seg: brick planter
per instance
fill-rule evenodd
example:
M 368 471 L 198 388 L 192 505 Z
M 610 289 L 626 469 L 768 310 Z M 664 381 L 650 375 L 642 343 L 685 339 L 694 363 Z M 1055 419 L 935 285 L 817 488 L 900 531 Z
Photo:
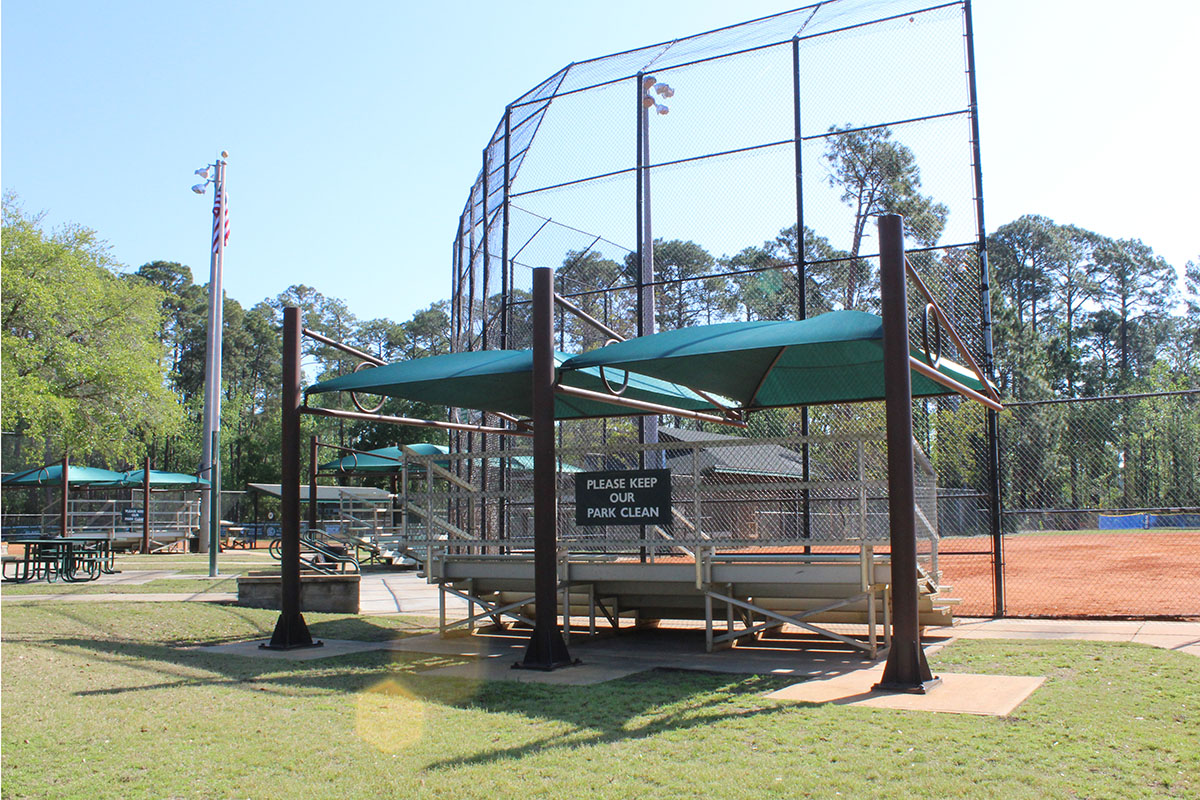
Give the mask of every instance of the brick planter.
M 301 611 L 337 613 L 359 613 L 360 574 L 355 573 L 339 574 L 301 573 L 300 600 Z M 281 576 L 277 573 L 252 572 L 238 577 L 238 605 L 259 608 L 279 609 L 281 605 Z

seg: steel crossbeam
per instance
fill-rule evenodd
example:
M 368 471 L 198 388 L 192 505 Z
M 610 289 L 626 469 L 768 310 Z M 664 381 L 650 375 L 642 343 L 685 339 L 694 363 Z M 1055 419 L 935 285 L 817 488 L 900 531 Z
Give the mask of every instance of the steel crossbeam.
M 873 658 L 878 654 L 877 639 L 872 629 L 868 643 L 864 643 L 850 637 L 827 630 L 811 623 L 805 623 L 803 619 L 838 608 L 863 599 L 874 602 L 875 589 L 871 589 L 862 593 L 835 601 L 795 615 L 782 614 L 718 592 L 706 591 L 706 613 L 707 639 L 710 652 L 713 645 L 733 640 L 784 624 L 795 625 L 823 637 L 830 638 L 866 652 Z M 731 626 L 728 632 L 718 636 L 713 633 L 712 626 L 711 599 L 770 618 L 770 620 L 759 623 L 740 631 L 734 631 Z
M 479 597 L 440 583 L 439 588 L 441 595 L 439 627 L 439 632 L 443 633 L 456 627 L 473 626 L 475 622 L 485 618 L 495 619 L 501 616 L 507 616 L 532 627 L 535 621 L 512 610 L 530 604 L 534 599 L 532 594 L 514 602 L 503 605 L 492 603 Z M 469 612 L 469 617 L 446 624 L 444 596 L 446 592 L 467 601 L 471 610 L 476 603 L 487 610 L 477 614 Z

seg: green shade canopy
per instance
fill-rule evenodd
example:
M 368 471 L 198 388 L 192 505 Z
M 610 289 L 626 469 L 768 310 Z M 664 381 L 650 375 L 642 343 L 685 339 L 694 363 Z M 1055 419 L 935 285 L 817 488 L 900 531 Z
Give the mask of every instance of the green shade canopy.
M 164 489 L 171 488 L 197 488 L 209 486 L 209 481 L 194 475 L 150 469 L 149 474 L 149 482 L 152 488 Z M 139 469 L 125 472 L 120 477 L 119 486 L 138 488 L 143 486 L 145 481 L 145 470 Z M 70 482 L 75 483 L 74 475 L 75 469 L 71 468 L 69 475 Z
M 3 478 L 2 485 L 6 487 L 35 486 L 62 486 L 62 464 L 55 464 L 23 471 Z M 122 473 L 98 468 L 69 465 L 68 474 L 68 483 L 73 486 L 120 486 L 123 478 Z
M 306 395 L 334 391 L 350 391 L 403 398 L 438 405 L 504 413 L 526 417 L 532 415 L 532 350 L 486 350 L 455 353 L 399 362 L 346 375 L 314 385 L 306 390 Z M 696 411 L 714 411 L 715 406 L 686 387 L 631 372 L 623 397 Z M 572 419 L 637 414 L 628 408 L 593 400 L 556 394 L 555 419 Z M 601 392 L 606 392 L 598 367 L 558 372 L 564 385 Z M 624 371 L 610 369 L 605 372 L 609 383 L 618 389 L 625 379 Z M 556 368 L 570 357 L 555 353 Z
M 353 454 L 320 465 L 320 470 L 328 472 L 397 473 L 402 472 L 404 457 L 400 447 L 393 446 L 370 450 L 365 453 Z M 450 450 L 444 446 L 425 443 L 404 446 L 419 455 L 447 454 Z M 531 471 L 533 467 L 533 456 L 508 456 L 509 468 L 519 471 Z M 558 472 L 571 473 L 584 471 L 579 467 L 563 462 Z M 424 472 L 423 462 L 409 462 L 408 466 L 409 472 Z M 441 468 L 449 468 L 449 460 L 436 459 L 434 463 Z M 489 467 L 497 466 L 503 459 L 487 458 Z
M 403 470 L 404 456 L 401 447 L 390 446 L 371 450 L 364 453 L 352 453 L 319 466 L 321 471 L 397 474 Z M 432 455 L 445 454 L 449 452 L 447 447 L 430 443 L 416 443 L 403 446 L 417 455 Z M 409 465 L 410 471 L 424 471 L 424 463 L 414 463 Z M 435 460 L 436 465 L 444 468 L 449 466 L 449 462 L 445 460 Z
M 526 455 L 524 456 L 512 456 L 508 457 L 510 468 L 515 471 L 527 471 L 531 472 L 534 468 L 534 460 L 533 456 Z M 573 473 L 586 471 L 579 467 L 560 460 L 556 458 L 556 471 L 563 473 Z M 499 459 L 488 459 L 489 467 Z
M 606 367 L 626 369 L 729 397 L 748 409 L 876 400 L 884 399 L 883 325 L 880 316 L 857 311 L 834 311 L 801 321 L 761 321 L 725 323 L 668 331 L 612 344 L 572 358 L 562 365 L 564 370 Z M 942 358 L 937 371 L 979 392 L 984 388 L 971 370 Z M 912 396 L 955 394 L 953 390 L 912 371 Z M 924 355 L 913 349 L 913 355 L 920 358 Z

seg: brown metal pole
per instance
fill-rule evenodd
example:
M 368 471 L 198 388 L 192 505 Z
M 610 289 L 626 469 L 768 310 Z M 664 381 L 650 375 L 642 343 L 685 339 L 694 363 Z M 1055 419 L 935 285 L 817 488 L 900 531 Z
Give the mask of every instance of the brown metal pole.
M 541 267 L 533 269 L 533 336 L 532 403 L 534 468 L 533 475 L 535 557 L 534 570 L 535 598 L 535 624 L 524 659 L 513 666 L 529 669 L 550 670 L 574 664 L 556 622 L 557 608 L 557 519 L 555 473 L 554 387 L 553 298 L 552 274 L 550 268 Z
M 902 216 L 889 214 L 879 216 L 880 274 L 882 308 L 889 508 L 893 621 L 892 643 L 882 678 L 875 688 L 888 691 L 924 693 L 941 682 L 932 675 L 921 646 L 918 616 L 914 458 L 913 454 L 911 376 L 910 372 Z
M 69 482 L 69 457 L 64 455 L 61 466 L 62 498 L 60 512 L 60 535 L 64 537 L 68 536 Z
M 143 555 L 149 553 L 150 527 L 150 458 L 147 454 L 144 461 L 143 498 L 143 517 L 141 551 Z
M 299 495 L 300 469 L 301 337 L 301 320 L 298 308 L 287 306 L 284 310 L 281 415 L 282 419 L 281 460 L 281 610 L 272 638 L 268 644 L 260 645 L 266 649 L 290 649 L 302 647 L 319 646 L 321 642 L 313 640 L 300 611 L 300 578 L 299 539 L 300 505 Z

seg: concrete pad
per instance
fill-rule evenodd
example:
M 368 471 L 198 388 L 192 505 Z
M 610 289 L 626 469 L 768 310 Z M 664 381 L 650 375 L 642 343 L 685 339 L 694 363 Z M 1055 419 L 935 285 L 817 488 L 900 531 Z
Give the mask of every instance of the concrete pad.
M 886 692 L 871 689 L 882 677 L 883 670 L 881 666 L 828 678 L 811 680 L 765 695 L 771 699 L 815 703 L 829 703 L 891 709 L 996 716 L 1005 716 L 1011 713 L 1045 681 L 1045 677 L 1035 677 L 945 673 L 937 674 L 943 682 L 924 695 Z
M 990 629 L 961 631 L 946 629 L 948 637 L 960 639 L 1009 639 L 1032 640 L 1063 640 L 1088 641 L 1130 642 L 1135 634 L 1129 633 L 1085 633 L 1066 631 L 1040 630 L 1015 631 L 1000 629 Z
M 438 586 L 429 583 L 415 572 L 381 572 L 367 571 L 362 574 L 360 586 L 360 614 L 368 615 L 405 614 L 436 617 L 439 612 Z M 466 616 L 467 603 L 459 598 L 449 595 L 446 599 L 447 614 L 455 618 Z
M 270 650 L 261 648 L 260 645 L 269 642 L 269 639 L 257 639 L 252 641 L 230 643 L 217 645 L 180 648 L 198 652 L 266 659 L 297 661 L 307 661 L 383 649 L 387 642 L 367 642 L 347 640 L 323 639 L 323 646 L 285 650 Z
M 1154 634 L 1172 634 L 1189 635 L 1200 640 L 1200 621 L 1182 621 L 1148 620 L 1140 623 L 1139 633 Z
M 1093 633 L 1130 634 L 1136 633 L 1144 623 L 1136 620 L 1097 620 L 1019 619 L 1013 618 L 991 619 L 972 619 L 956 619 L 953 628 L 956 633 L 965 630 L 1004 630 L 1016 632 L 1059 632 L 1089 634 Z
M 1200 638 L 1188 635 L 1155 634 L 1149 633 L 1139 633 L 1134 636 L 1131 641 L 1138 644 L 1143 644 L 1171 650 L 1186 652 L 1193 654 L 1200 654 Z
M 573 636 L 568 646 L 573 657 L 578 658 L 586 669 L 572 667 L 545 673 L 510 669 L 523 656 L 528 640 L 528 631 L 481 632 L 471 636 L 464 635 L 441 638 L 436 633 L 390 641 L 385 647 L 394 651 L 470 658 L 474 663 L 430 670 L 424 674 L 520 681 L 585 684 L 614 679 L 637 672 L 659 668 L 740 674 L 761 674 L 804 677 L 833 675 L 858 670 L 873 663 L 864 654 L 836 649 L 799 650 L 793 640 L 766 640 L 756 645 L 704 652 L 704 630 L 668 628 L 637 630 L 628 628 L 617 634 L 609 634 L 590 639 Z
M 1200 655 L 1200 622 L 1189 621 L 1095 620 L 1011 619 L 986 619 L 964 618 L 956 620 L 953 626 L 931 627 L 926 630 L 926 638 L 945 637 L 967 639 L 1035 639 L 1130 642 L 1165 648 L 1193 655 Z

